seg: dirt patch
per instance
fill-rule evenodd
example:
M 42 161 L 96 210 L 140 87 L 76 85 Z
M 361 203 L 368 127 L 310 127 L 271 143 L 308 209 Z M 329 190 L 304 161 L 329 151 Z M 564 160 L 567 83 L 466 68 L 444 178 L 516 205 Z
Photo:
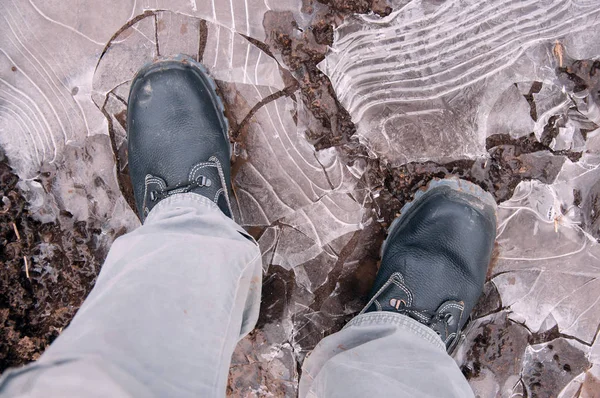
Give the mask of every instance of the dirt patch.
M 0 265 L 2 269 L 0 276 L 0 372 L 10 367 L 19 366 L 36 359 L 69 323 L 93 286 L 105 253 L 99 250 L 95 242 L 101 231 L 89 229 L 85 223 L 75 222 L 66 230 L 53 223 L 43 224 L 33 219 L 29 213 L 25 199 L 17 186 L 18 179 L 2 157 L 0 161 L 0 197 L 2 204 L 0 215 Z

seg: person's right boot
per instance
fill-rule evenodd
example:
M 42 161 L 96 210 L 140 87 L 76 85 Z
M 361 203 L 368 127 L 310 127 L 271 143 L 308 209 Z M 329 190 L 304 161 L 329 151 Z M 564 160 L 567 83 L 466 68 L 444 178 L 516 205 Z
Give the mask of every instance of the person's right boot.
M 362 312 L 388 311 L 406 315 L 436 331 L 450 353 L 460 339 L 462 329 L 482 292 L 495 241 L 496 229 L 496 204 L 492 196 L 475 185 L 463 180 L 448 179 L 432 181 L 426 191 L 420 191 L 413 202 L 406 205 L 389 229 L 388 236 L 382 247 L 382 260 L 371 294 L 371 298 Z
M 149 213 L 161 200 L 178 193 L 192 193 L 203 196 L 215 204 L 227 216 L 232 218 L 231 200 L 230 151 L 227 120 L 224 115 L 224 107 L 216 91 L 216 86 L 203 66 L 188 57 L 178 56 L 170 59 L 161 59 L 146 66 L 138 72 L 132 83 L 129 96 L 127 121 L 128 125 L 128 146 L 129 168 L 138 213 L 143 223 Z

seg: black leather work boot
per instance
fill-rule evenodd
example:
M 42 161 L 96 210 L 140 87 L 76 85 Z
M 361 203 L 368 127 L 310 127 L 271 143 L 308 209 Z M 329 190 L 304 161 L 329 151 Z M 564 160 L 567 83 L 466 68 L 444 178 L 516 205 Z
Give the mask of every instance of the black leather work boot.
M 191 192 L 205 197 L 216 203 L 223 213 L 232 218 L 230 198 L 231 191 L 230 164 L 230 145 L 228 137 L 228 123 L 223 113 L 224 107 L 216 92 L 216 86 L 203 66 L 184 56 L 168 59 L 162 59 L 147 65 L 138 72 L 132 83 L 129 95 L 127 122 L 128 126 L 128 151 L 130 172 L 138 214 L 143 222 L 154 206 L 164 198 L 177 193 Z
M 428 326 L 439 334 L 450 353 L 460 340 L 461 332 L 482 291 L 493 250 L 496 232 L 496 204 L 491 195 L 475 185 L 463 180 L 454 179 L 432 180 L 427 190 L 418 192 L 414 201 L 404 206 L 399 217 L 390 226 L 388 236 L 382 247 L 382 260 L 371 294 L 372 298 L 362 312 L 389 311 L 406 315 Z

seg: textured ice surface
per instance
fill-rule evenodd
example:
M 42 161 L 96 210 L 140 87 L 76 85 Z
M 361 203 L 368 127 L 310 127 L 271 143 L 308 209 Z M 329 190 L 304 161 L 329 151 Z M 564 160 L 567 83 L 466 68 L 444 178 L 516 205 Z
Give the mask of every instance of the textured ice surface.
M 596 347 L 590 347 L 570 338 L 558 337 L 550 337 L 544 342 L 535 342 L 536 336 L 532 334 L 523 326 L 508 319 L 508 312 L 502 311 L 479 319 L 469 326 L 467 337 L 467 344 L 463 344 L 457 354 L 457 358 L 473 370 L 470 381 L 477 396 L 484 397 L 513 397 L 517 396 L 564 397 L 591 397 L 579 389 L 587 378 L 588 387 L 595 389 L 593 378 L 597 370 L 597 362 Z
M 93 221 L 101 226 L 107 248 L 115 235 L 140 225 L 124 197 L 127 167 L 125 119 L 129 85 L 136 70 L 159 55 L 187 54 L 203 62 L 216 79 L 227 106 L 233 141 L 238 221 L 249 228 L 262 230 L 259 241 L 265 264 L 264 304 L 258 330 L 240 343 L 233 358 L 230 384 L 238 396 L 295 395 L 299 361 L 325 335 L 335 331 L 361 308 L 360 294 L 367 292 L 377 257 L 377 220 L 370 218 L 370 197 L 361 180 L 364 167 L 346 165 L 339 147 L 316 152 L 304 135 L 311 118 L 299 92 L 289 92 L 293 80 L 275 51 L 275 60 L 260 45 L 269 34 L 262 22 L 267 11 L 291 11 L 301 25 L 309 18 L 300 14 L 300 0 L 67 1 L 0 0 L 0 143 L 29 194 L 33 213 L 43 221 Z M 597 336 L 600 319 L 600 216 L 600 113 L 597 84 L 583 90 L 556 71 L 578 59 L 599 59 L 600 5 L 596 0 L 488 1 L 394 1 L 392 14 L 382 19 L 373 15 L 348 17 L 335 33 L 335 43 L 321 66 L 331 79 L 337 95 L 357 124 L 358 136 L 372 156 L 394 165 L 417 160 L 452 160 L 486 155 L 485 138 L 506 133 L 515 139 L 534 133 L 538 141 L 547 138 L 547 125 L 558 126 L 547 147 L 554 151 L 584 152 L 581 158 L 571 160 L 540 151 L 531 154 L 545 170 L 560 169 L 557 178 L 519 183 L 511 199 L 499 205 L 498 256 L 486 288 L 486 299 L 455 358 L 470 373 L 470 383 L 481 396 L 555 396 L 563 389 L 562 397 L 590 396 L 600 388 L 600 343 Z
M 587 203 L 598 200 L 598 182 L 600 178 L 600 158 L 597 153 L 588 153 L 578 164 L 566 161 L 556 181 L 548 186 L 536 181 L 522 182 L 516 189 L 513 197 L 499 206 L 498 242 L 500 253 L 491 281 L 499 293 L 499 312 L 477 319 L 468 329 L 467 340 L 459 349 L 455 359 L 472 372 L 470 382 L 476 392 L 483 396 L 555 396 L 564 388 L 564 397 L 587 397 L 593 391 L 597 392 L 598 356 L 591 353 L 597 351 L 600 316 L 599 281 L 600 273 L 600 245 L 590 231 L 598 235 L 598 226 L 589 224 L 584 215 Z M 587 379 L 586 394 L 580 389 Z M 528 345 L 535 340 L 541 343 Z
M 600 318 L 599 284 L 600 268 L 600 246 L 595 239 L 581 227 L 584 221 L 579 213 L 579 207 L 574 205 L 573 190 L 581 191 L 590 186 L 586 178 L 596 182 L 600 179 L 600 169 L 585 170 L 578 166 L 576 173 L 572 173 L 573 164 L 566 163 L 555 184 L 547 185 L 536 182 L 521 183 L 512 199 L 500 205 L 500 220 L 498 242 L 502 250 L 494 272 L 498 274 L 493 280 L 500 293 L 503 305 L 511 307 L 513 319 L 523 323 L 534 332 L 557 325 L 560 332 L 591 344 L 597 331 Z
M 115 179 L 114 162 L 106 127 L 106 119 L 93 103 L 91 96 L 93 71 L 104 45 L 130 16 L 133 4 L 121 1 L 111 10 L 98 4 L 93 12 L 81 12 L 85 4 L 81 2 L 60 7 L 54 2 L 24 2 L 2 1 L 0 31 L 0 141 L 15 170 L 22 179 L 22 187 L 30 192 L 33 208 L 39 218 L 46 221 L 54 220 L 61 210 L 69 212 L 78 220 L 98 219 L 109 236 L 123 227 L 129 228 L 137 222 L 125 203 Z
M 333 47 L 320 66 L 331 79 L 339 99 L 357 124 L 359 137 L 375 154 L 395 165 L 411 161 L 439 160 L 444 161 L 485 154 L 485 137 L 496 132 L 500 124 L 505 126 L 504 132 L 517 136 L 533 130 L 525 100 L 518 97 L 516 83 L 536 80 L 551 83 L 554 79 L 555 58 L 553 54 L 554 39 L 561 39 L 578 60 L 596 56 L 600 45 L 596 37 L 600 31 L 600 5 L 596 0 L 573 1 L 568 0 L 524 1 L 519 0 L 415 1 L 396 0 L 393 13 L 384 18 L 368 15 L 349 18 L 336 30 Z
M 59 179 L 65 167 L 73 174 L 83 173 L 85 180 L 93 180 L 95 174 L 105 173 L 102 179 L 116 187 L 112 161 L 93 167 L 84 159 L 78 159 L 82 166 L 66 165 L 64 155 L 67 147 L 84 148 L 92 135 L 105 136 L 104 149 L 110 154 L 106 118 L 101 111 L 111 92 L 117 99 L 126 99 L 129 82 L 137 69 L 160 53 L 166 55 L 180 52 L 195 56 L 204 50 L 205 61 L 217 79 L 251 85 L 267 85 L 277 90 L 283 86 L 276 62 L 233 30 L 258 39 L 264 39 L 262 20 L 264 12 L 272 8 L 297 9 L 295 2 L 278 2 L 276 7 L 267 1 L 198 2 L 192 1 L 158 2 L 126 1 L 103 4 L 86 1 L 57 2 L 49 1 L 18 2 L 7 0 L 2 2 L 0 57 L 0 115 L 1 121 L 0 142 L 10 158 L 13 166 L 30 190 L 41 195 L 42 189 L 35 180 L 44 164 L 49 166 Z M 76 213 L 87 213 L 71 202 L 78 193 L 56 193 L 57 200 L 64 202 L 61 209 Z M 42 207 L 39 214 L 46 221 L 56 216 L 46 200 L 33 200 Z M 98 204 L 105 211 L 111 211 L 123 198 L 117 198 L 112 202 Z M 127 226 L 135 225 L 133 215 L 129 213 Z M 260 96 L 249 100 L 251 106 L 260 100 Z M 56 190 L 62 190 L 62 184 L 54 184 Z M 151 11 L 167 9 L 175 12 Z M 97 197 L 94 192 L 86 192 L 90 196 Z

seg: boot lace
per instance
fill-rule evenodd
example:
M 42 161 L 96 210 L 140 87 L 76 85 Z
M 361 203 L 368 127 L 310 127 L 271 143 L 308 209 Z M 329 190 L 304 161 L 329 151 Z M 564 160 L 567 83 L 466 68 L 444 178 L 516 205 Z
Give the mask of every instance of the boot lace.
M 150 191 L 149 195 L 149 199 L 153 202 L 161 200 L 171 195 L 179 193 L 186 193 L 198 188 L 206 187 L 210 187 L 212 185 L 212 181 L 208 178 L 204 176 L 199 176 L 195 181 L 189 182 L 173 187 L 158 188 Z
M 443 324 L 447 327 L 451 327 L 456 325 L 456 320 L 452 313 L 443 313 L 435 312 L 428 310 L 419 310 L 407 307 L 405 301 L 400 301 L 399 306 L 395 307 L 397 312 L 401 314 L 406 315 L 414 319 L 427 326 L 431 327 L 435 325 Z M 441 335 L 439 331 L 434 329 L 438 335 Z

